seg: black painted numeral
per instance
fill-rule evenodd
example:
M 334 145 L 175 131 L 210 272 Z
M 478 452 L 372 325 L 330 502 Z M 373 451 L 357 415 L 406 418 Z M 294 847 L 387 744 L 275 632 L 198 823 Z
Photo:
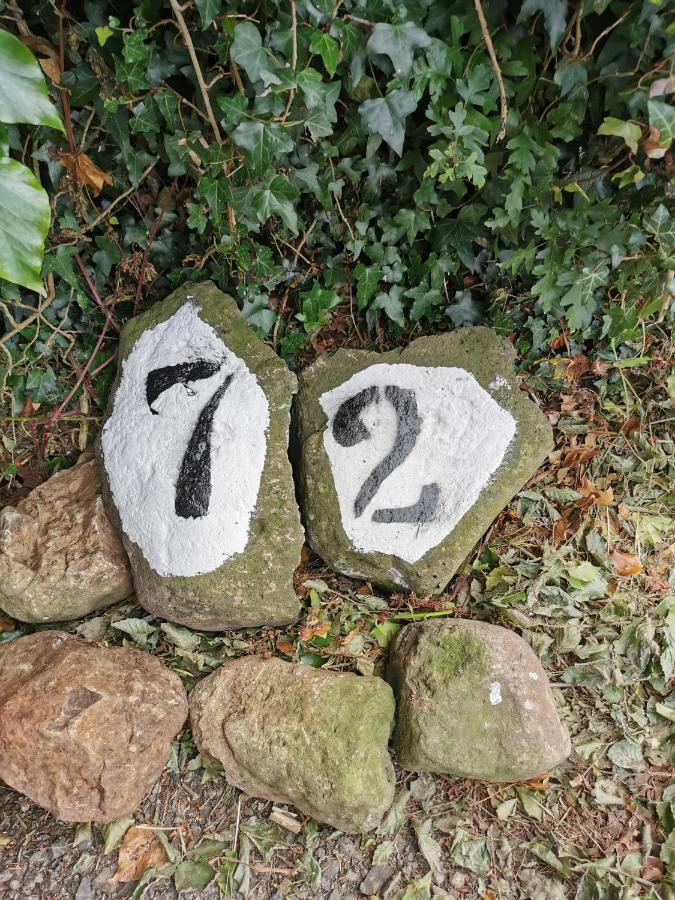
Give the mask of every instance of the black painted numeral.
M 383 482 L 404 462 L 414 449 L 421 430 L 422 419 L 419 414 L 414 390 L 387 384 L 384 388 L 384 398 L 391 403 L 397 415 L 398 424 L 393 448 L 381 462 L 376 465 L 361 487 L 354 503 L 355 517 L 360 517 L 377 493 Z M 381 396 L 381 389 L 373 386 L 364 389 L 341 404 L 334 418 L 332 427 L 334 439 L 343 447 L 352 447 L 371 436 L 361 418 L 361 413 Z M 440 491 L 437 482 L 422 486 L 419 500 L 411 506 L 376 510 L 370 518 L 379 523 L 411 523 L 422 524 L 432 520 L 437 507 Z
M 192 433 L 181 464 L 176 484 L 174 508 L 176 515 L 182 518 L 201 518 L 208 513 L 212 488 L 211 477 L 211 440 L 214 417 L 221 400 L 234 377 L 231 373 L 220 384 L 202 410 Z M 193 362 L 164 367 L 151 371 L 146 378 L 146 399 L 152 414 L 157 415 L 152 405 L 163 392 L 178 383 L 186 385 L 192 381 L 209 378 L 221 368 L 222 362 L 198 360 Z

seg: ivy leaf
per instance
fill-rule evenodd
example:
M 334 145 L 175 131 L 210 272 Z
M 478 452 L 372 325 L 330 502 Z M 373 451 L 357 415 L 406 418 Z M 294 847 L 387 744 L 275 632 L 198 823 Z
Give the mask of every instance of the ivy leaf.
M 205 29 L 212 23 L 221 10 L 221 0 L 195 0 L 195 4 L 199 13 L 202 24 L 202 28 Z
M 306 332 L 310 333 L 328 323 L 328 311 L 340 303 L 340 297 L 334 292 L 321 288 L 318 282 L 314 281 L 310 290 L 300 294 L 301 305 L 301 312 L 296 314 L 296 318 L 303 323 Z
M 44 244 L 49 227 L 51 215 L 48 195 L 38 182 L 30 169 L 13 159 L 0 159 L 0 277 L 44 295 L 45 291 L 40 276 L 44 250 Z
M 556 48 L 566 29 L 568 5 L 567 0 L 524 0 L 518 18 L 519 22 L 540 12 L 543 14 L 544 23 L 552 48 Z
M 424 30 L 416 26 L 411 21 L 407 21 L 402 24 L 393 25 L 384 23 L 377 23 L 374 27 L 367 45 L 368 51 L 373 54 L 382 54 L 389 57 L 397 75 L 405 76 L 410 72 L 413 62 L 413 52 L 415 47 L 426 48 L 431 42 L 431 38 Z
M 405 325 L 405 317 L 403 305 L 400 299 L 405 290 L 400 286 L 394 284 L 388 292 L 382 292 L 377 295 L 369 310 L 376 310 L 380 309 L 384 310 L 388 318 L 397 324 L 402 329 Z
M 475 236 L 475 228 L 459 219 L 442 219 L 434 228 L 431 238 L 432 249 L 438 252 L 448 248 L 454 249 L 462 262 L 471 272 L 474 268 L 475 258 L 473 251 L 473 243 Z
M 232 138 L 236 146 L 245 151 L 247 161 L 257 174 L 263 174 L 269 164 L 281 154 L 290 152 L 293 148 L 293 142 L 285 129 L 279 125 L 270 125 L 256 121 L 246 121 L 239 124 L 232 134 Z
M 329 75 L 333 76 L 337 68 L 340 52 L 339 44 L 334 38 L 329 35 L 317 31 L 312 34 L 310 41 L 310 48 L 311 52 L 320 56 Z
M 273 58 L 262 46 L 262 41 L 259 31 L 253 23 L 246 21 L 236 24 L 234 31 L 234 39 L 230 51 L 231 59 L 243 68 L 249 78 L 253 82 L 262 80 L 266 88 L 271 84 L 279 84 L 280 80 L 273 72 L 271 67 L 275 62 Z
M 33 54 L 18 38 L 6 31 L 0 29 L 0 121 L 12 124 L 20 123 L 50 126 L 64 133 L 64 127 L 57 111 L 50 100 L 42 72 Z
M 654 235 L 664 253 L 668 254 L 672 252 L 675 247 L 675 222 L 672 220 L 669 212 L 665 205 L 659 204 L 652 214 L 644 219 L 644 226 L 648 231 Z
M 607 283 L 609 272 L 609 267 L 603 263 L 595 267 L 583 266 L 580 275 L 578 271 L 566 272 L 558 280 L 559 285 L 572 284 L 570 288 L 561 298 L 561 304 L 568 310 L 567 317 L 570 328 L 582 330 L 587 328 L 590 323 L 596 307 L 595 293 L 598 288 Z
M 295 203 L 299 196 L 298 189 L 282 176 L 278 175 L 273 178 L 268 187 L 258 192 L 253 199 L 253 206 L 258 216 L 258 220 L 263 224 L 274 214 L 278 215 L 293 235 L 298 235 L 298 222 L 295 207 Z
M 633 122 L 612 117 L 605 117 L 596 134 L 621 137 L 629 148 L 633 153 L 637 152 L 638 144 L 641 136 L 642 130 L 640 126 Z
M 373 99 L 361 103 L 359 111 L 364 128 L 371 134 L 379 134 L 388 145 L 401 157 L 405 132 L 405 118 L 417 108 L 417 101 L 411 92 L 401 89 L 397 89 L 382 98 Z
M 354 273 L 357 279 L 357 307 L 360 312 L 366 308 L 370 300 L 376 293 L 380 282 L 384 275 L 382 269 L 374 265 L 366 265 L 360 263 L 354 268 Z
M 666 149 L 670 146 L 675 136 L 675 107 L 662 101 L 652 100 L 648 100 L 648 107 L 649 123 L 652 128 L 659 130 L 659 147 Z

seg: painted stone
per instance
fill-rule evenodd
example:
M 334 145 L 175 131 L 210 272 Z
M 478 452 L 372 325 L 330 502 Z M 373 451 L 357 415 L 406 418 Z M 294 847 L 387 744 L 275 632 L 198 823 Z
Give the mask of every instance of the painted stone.
M 120 341 L 120 365 L 99 447 L 105 475 L 105 495 L 110 512 L 118 519 L 131 564 L 138 600 L 151 613 L 200 629 L 215 630 L 265 624 L 285 624 L 296 619 L 300 605 L 292 586 L 292 574 L 299 561 L 303 539 L 288 456 L 288 432 L 291 400 L 297 380 L 275 353 L 255 336 L 239 312 L 234 300 L 208 283 L 184 286 L 124 326 Z
M 570 754 L 570 739 L 566 727 L 561 723 L 545 671 L 531 648 L 522 638 L 507 629 L 484 622 L 455 619 L 409 624 L 400 631 L 391 646 L 387 677 L 394 690 L 398 709 L 393 743 L 397 760 L 405 770 L 440 773 L 492 782 L 512 782 L 530 779 L 560 764 Z
M 181 728 L 187 716 L 187 698 L 179 677 L 153 656 L 136 650 L 92 645 L 62 631 L 44 631 L 0 644 L 0 779 L 52 813 L 58 820 L 80 822 L 109 822 L 132 812 L 151 788 L 169 759 L 171 742 Z
M 56 473 L 15 506 L 6 506 L 0 513 L 0 608 L 17 620 L 35 623 L 62 621 L 81 617 L 93 611 L 125 599 L 133 590 L 128 560 L 118 532 L 106 514 L 101 496 L 99 464 L 89 450 L 81 455 L 74 467 Z
M 377 677 L 332 672 L 271 658 L 249 657 L 229 661 L 199 683 L 190 696 L 191 729 L 201 755 L 222 763 L 227 781 L 252 796 L 292 804 L 305 814 L 347 832 L 364 832 L 376 827 L 392 802 L 395 782 L 394 772 L 387 748 L 394 712 L 394 700 L 389 684 Z
M 298 432 L 300 494 L 309 543 L 329 565 L 348 576 L 367 579 L 388 590 L 410 589 L 424 595 L 440 593 L 495 517 L 537 469 L 552 447 L 551 428 L 542 413 L 518 388 L 512 346 L 487 328 L 474 326 L 443 335 L 419 338 L 406 348 L 383 354 L 356 350 L 339 350 L 333 357 L 322 357 L 301 374 L 295 413 Z

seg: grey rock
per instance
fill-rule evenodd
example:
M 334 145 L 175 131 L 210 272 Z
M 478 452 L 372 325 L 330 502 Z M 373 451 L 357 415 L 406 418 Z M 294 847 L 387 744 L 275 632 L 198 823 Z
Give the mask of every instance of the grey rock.
M 451 619 L 409 624 L 400 631 L 392 644 L 387 675 L 397 699 L 397 717 L 394 738 L 395 756 L 403 768 L 419 772 L 434 772 L 494 782 L 514 782 L 532 778 L 560 764 L 570 753 L 570 736 L 560 720 L 546 674 L 538 658 L 523 639 L 505 628 L 478 621 Z
M 88 451 L 82 455 L 74 467 L 58 472 L 33 491 L 15 507 L 7 506 L 0 512 L 0 607 L 12 617 L 24 622 L 38 623 L 74 619 L 126 598 L 133 590 L 129 565 L 119 534 L 102 506 L 99 464 Z
M 372 866 L 360 885 L 360 890 L 362 894 L 369 896 L 378 894 L 387 881 L 393 874 L 394 870 L 393 866 L 386 864 L 377 864 Z
M 381 354 L 367 351 L 339 349 L 335 355 L 322 357 L 301 373 L 294 415 L 297 432 L 299 463 L 299 494 L 309 542 L 316 552 L 333 568 L 349 576 L 367 579 L 387 590 L 409 589 L 423 595 L 440 593 L 495 517 L 531 477 L 552 448 L 551 427 L 538 408 L 519 388 L 514 366 L 515 354 L 510 344 L 486 327 L 462 328 L 449 334 L 418 338 L 405 348 Z M 482 490 L 478 499 L 444 538 L 414 563 L 388 552 L 364 552 L 357 549 L 345 531 L 329 459 L 324 444 L 327 417 L 320 403 L 320 397 L 368 367 L 383 363 L 401 363 L 427 367 L 455 367 L 471 373 L 484 391 L 515 419 L 517 430 L 501 463 Z
M 197 685 L 190 696 L 190 712 L 193 736 L 202 756 L 221 762 L 228 781 L 252 796 L 293 805 L 305 814 L 347 832 L 367 831 L 377 826 L 393 799 L 394 773 L 387 747 L 394 710 L 392 691 L 383 679 L 330 672 L 280 660 L 249 656 L 227 662 Z
M 301 607 L 293 589 L 292 578 L 304 541 L 288 454 L 288 439 L 291 399 L 297 387 L 296 378 L 277 355 L 254 334 L 239 311 L 234 299 L 220 292 L 211 282 L 181 287 L 164 300 L 126 324 L 120 336 L 120 369 L 112 391 L 108 416 L 112 414 L 116 391 L 119 387 L 124 362 L 143 333 L 172 317 L 186 303 L 197 306 L 199 318 L 210 325 L 229 350 L 243 360 L 267 398 L 269 409 L 269 422 L 265 459 L 255 508 L 251 517 L 246 548 L 213 570 L 190 576 L 162 576 L 152 568 L 138 544 L 123 533 L 123 538 L 131 563 L 136 594 L 141 604 L 153 614 L 199 629 L 219 630 L 258 625 L 280 625 L 295 621 Z M 106 473 L 104 480 L 104 496 L 109 513 L 119 523 L 119 518 Z M 236 471 L 212 473 L 214 478 L 236 478 Z M 99 442 L 99 450 L 105 471 L 105 455 Z M 142 485 L 139 485 L 139 503 L 143 502 Z

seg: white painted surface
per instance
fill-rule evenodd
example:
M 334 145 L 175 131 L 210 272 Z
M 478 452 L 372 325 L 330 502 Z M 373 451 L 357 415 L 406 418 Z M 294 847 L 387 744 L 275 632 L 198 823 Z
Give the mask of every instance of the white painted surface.
M 168 320 L 143 333 L 124 362 L 112 414 L 102 432 L 102 448 L 105 467 L 124 532 L 139 546 L 151 567 L 162 576 L 191 576 L 212 571 L 247 547 L 250 519 L 256 503 L 266 451 L 266 431 L 270 420 L 267 398 L 243 360 L 229 350 L 210 325 L 200 319 L 196 305 L 187 302 Z M 200 518 L 181 518 L 175 514 L 175 487 L 182 460 L 201 411 L 229 374 L 234 376 L 214 415 L 211 443 L 211 494 L 208 513 Z M 158 414 L 153 416 L 146 399 L 146 379 L 150 370 L 197 360 L 224 361 L 219 371 L 211 377 L 166 389 L 152 404 Z
M 501 463 L 516 432 L 516 421 L 478 383 L 472 374 L 460 368 L 415 366 L 408 364 L 376 364 L 356 374 L 342 384 L 320 396 L 320 402 L 328 420 L 324 435 L 324 445 L 329 459 L 339 503 L 343 526 L 355 549 L 364 552 L 380 552 L 394 555 L 410 563 L 417 561 L 446 537 L 475 502 Z M 420 435 L 412 452 L 385 480 L 361 516 L 355 515 L 354 502 L 363 484 L 375 467 L 392 450 L 397 430 L 397 417 L 392 405 L 383 397 L 363 410 L 360 418 L 371 434 L 368 438 L 351 447 L 342 447 L 332 434 L 333 419 L 343 402 L 367 387 L 393 385 L 414 390 L 422 422 Z M 440 486 L 439 502 L 433 520 L 422 524 L 371 521 L 373 512 L 383 508 L 411 506 L 419 500 L 422 486 L 434 482 Z
M 501 687 L 500 682 L 494 682 L 490 684 L 490 693 L 489 697 L 491 705 L 497 705 L 502 702 Z
M 533 671 L 529 671 L 529 677 L 531 680 L 538 681 L 539 677 L 538 673 Z

